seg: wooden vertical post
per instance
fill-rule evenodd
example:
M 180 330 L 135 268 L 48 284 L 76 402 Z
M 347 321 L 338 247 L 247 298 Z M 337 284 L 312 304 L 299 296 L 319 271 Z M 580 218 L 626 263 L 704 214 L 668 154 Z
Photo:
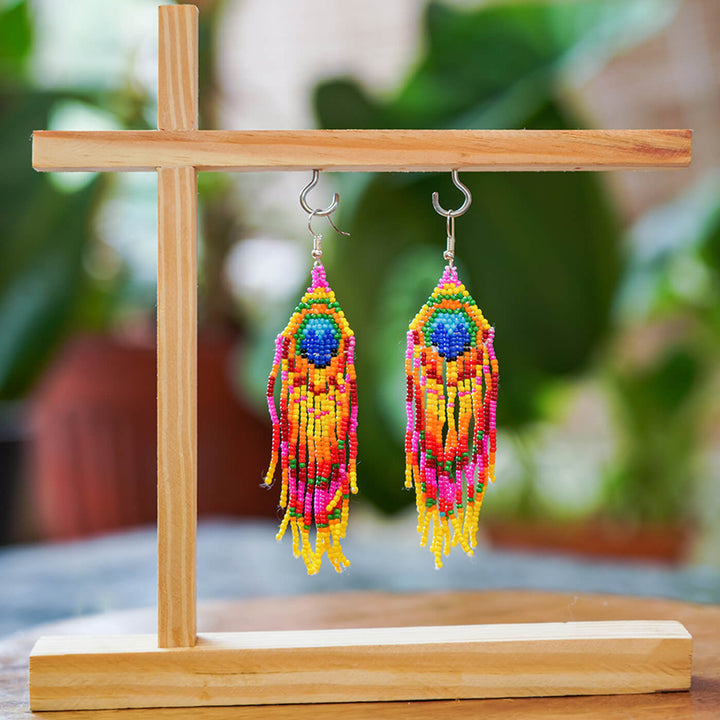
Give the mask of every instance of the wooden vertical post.
M 158 387 L 158 644 L 162 648 L 194 646 L 196 637 L 197 399 L 197 170 L 191 166 L 158 167 L 158 332 L 157 341 Z M 158 130 L 196 130 L 198 126 L 198 14 L 195 6 L 160 6 L 159 11 L 159 53 Z

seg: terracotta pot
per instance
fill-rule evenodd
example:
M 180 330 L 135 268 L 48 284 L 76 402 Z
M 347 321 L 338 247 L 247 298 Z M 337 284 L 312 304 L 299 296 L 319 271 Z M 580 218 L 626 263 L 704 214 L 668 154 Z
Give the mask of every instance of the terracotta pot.
M 592 557 L 613 560 L 642 560 L 675 564 L 686 559 L 690 550 L 691 530 L 685 524 L 659 525 L 641 525 L 635 526 L 607 520 L 591 520 L 586 522 L 552 523 L 534 521 L 524 522 L 513 520 L 493 520 L 483 524 L 483 529 L 492 546 L 527 551 L 549 551 L 584 557 Z
M 31 472 L 34 504 L 40 533 L 45 538 L 62 539 L 103 532 L 129 526 L 156 522 L 156 363 L 155 346 L 136 345 L 101 335 L 74 339 L 55 362 L 31 403 Z M 231 359 L 235 338 L 226 334 L 206 337 L 201 334 L 198 344 L 198 511 L 200 515 L 275 516 L 277 498 L 259 486 L 270 455 L 270 424 L 239 402 L 231 385 Z

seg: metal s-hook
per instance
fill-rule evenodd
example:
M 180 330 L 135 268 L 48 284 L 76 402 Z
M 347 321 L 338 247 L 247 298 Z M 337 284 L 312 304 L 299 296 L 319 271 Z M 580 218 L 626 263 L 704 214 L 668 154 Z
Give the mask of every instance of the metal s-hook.
M 317 216 L 327 218 L 334 230 L 338 233 L 349 237 L 350 233 L 339 230 L 335 225 L 332 220 L 331 214 L 337 209 L 340 197 L 338 193 L 334 194 L 332 202 L 327 208 L 321 209 L 312 208 L 307 201 L 307 196 L 310 190 L 316 186 L 319 180 L 319 170 L 315 169 L 310 182 L 302 190 L 299 197 L 301 206 L 309 215 L 308 222 L 308 229 L 313 238 L 313 246 L 312 257 L 318 262 L 322 256 L 322 244 L 321 246 L 322 235 L 313 230 L 312 225 L 313 218 Z
M 464 197 L 463 204 L 456 210 L 446 210 L 440 205 L 438 192 L 432 192 L 432 203 L 434 208 L 437 213 L 445 217 L 447 221 L 447 248 L 443 255 L 444 259 L 452 266 L 455 252 L 455 218 L 460 216 L 465 213 L 471 204 L 472 198 L 470 191 L 459 179 L 458 170 L 454 169 L 451 173 L 453 183 L 462 193 Z
M 310 206 L 307 201 L 307 196 L 310 190 L 314 188 L 318 184 L 320 170 L 314 169 L 311 181 L 304 187 L 300 194 L 299 198 L 301 206 L 305 212 L 311 215 L 322 216 L 328 216 L 336 210 L 340 199 L 338 193 L 334 194 L 332 202 L 327 208 L 321 209 L 315 209 Z
M 464 201 L 460 208 L 456 210 L 445 210 L 439 203 L 439 196 L 438 192 L 432 192 L 432 204 L 437 213 L 445 217 L 450 217 L 455 218 L 460 216 L 466 212 L 471 205 L 472 197 L 469 190 L 459 179 L 459 170 L 451 170 L 452 183 L 461 191 L 464 197 Z

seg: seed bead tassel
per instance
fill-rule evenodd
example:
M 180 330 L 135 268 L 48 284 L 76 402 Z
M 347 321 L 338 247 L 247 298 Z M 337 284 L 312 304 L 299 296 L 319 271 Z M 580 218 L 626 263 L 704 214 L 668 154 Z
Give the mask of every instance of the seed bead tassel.
M 438 568 L 442 566 L 442 558 L 457 544 L 470 556 L 477 543 L 478 516 L 488 480 L 494 480 L 496 441 L 496 413 L 499 370 L 493 347 L 494 331 L 458 277 L 456 267 L 448 265 L 435 290 L 410 324 L 405 358 L 407 427 L 405 439 L 405 487 L 415 488 L 421 546 L 429 546 Z
M 357 493 L 357 395 L 354 359 L 355 337 L 327 281 L 323 265 L 317 261 L 312 271 L 312 283 L 296 308 L 287 326 L 276 339 L 274 360 L 267 387 L 267 401 L 273 428 L 271 459 L 264 483 L 271 486 L 279 463 L 282 483 L 279 504 L 285 511 L 277 536 L 280 541 L 289 526 L 291 530 L 293 554 L 304 559 L 309 575 L 318 573 L 325 554 L 338 572 L 350 564 L 340 547 L 347 530 L 350 494 Z M 279 375 L 281 386 L 278 412 L 275 403 L 275 387 Z

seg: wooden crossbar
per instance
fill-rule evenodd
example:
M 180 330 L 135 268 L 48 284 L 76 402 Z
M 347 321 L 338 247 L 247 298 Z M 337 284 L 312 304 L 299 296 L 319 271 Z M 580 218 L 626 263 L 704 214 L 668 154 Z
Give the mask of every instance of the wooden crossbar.
M 388 171 L 550 171 L 646 169 L 687 167 L 691 160 L 692 132 L 688 130 L 336 130 L 272 131 L 162 131 L 69 132 L 39 131 L 33 135 L 33 166 L 40 171 L 152 171 L 161 166 L 192 166 L 201 171 L 273 171 L 306 170 L 383 172 Z

